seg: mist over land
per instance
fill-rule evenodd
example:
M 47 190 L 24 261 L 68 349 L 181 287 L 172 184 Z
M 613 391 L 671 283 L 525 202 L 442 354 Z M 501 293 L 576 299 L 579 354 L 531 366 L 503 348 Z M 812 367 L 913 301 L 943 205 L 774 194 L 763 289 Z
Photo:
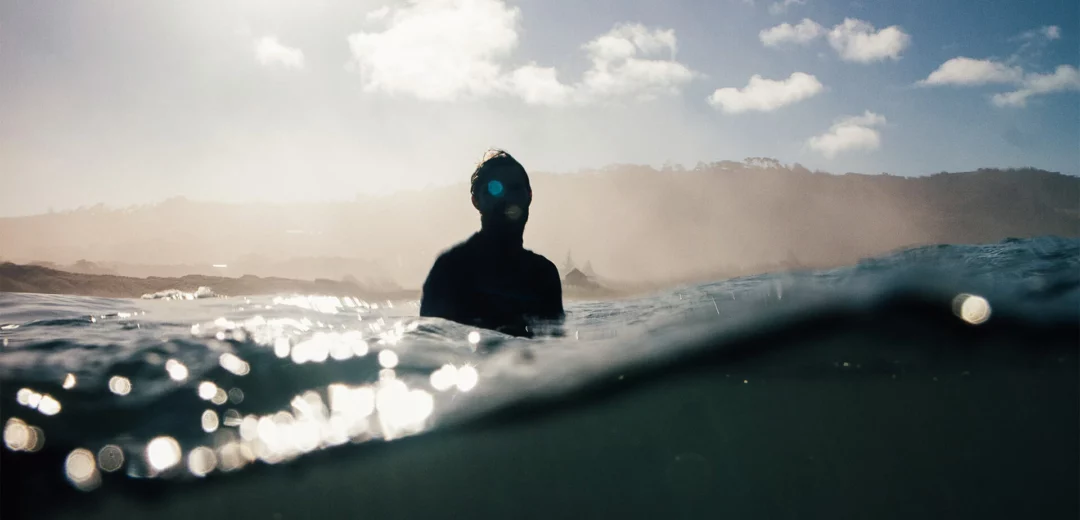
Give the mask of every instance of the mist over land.
M 854 174 L 834 175 L 764 158 L 699 164 L 693 168 L 614 165 L 601 170 L 568 174 L 532 173 L 534 200 L 524 244 L 563 267 L 569 252 L 578 267 L 588 262 L 601 280 L 621 286 L 650 286 L 726 277 L 772 270 L 840 265 L 898 248 L 923 244 L 992 242 L 1012 237 L 1080 235 L 1080 178 L 1034 169 L 993 169 L 915 177 Z M 227 204 L 178 198 L 151 205 L 123 208 L 94 207 L 59 213 L 0 219 L 0 259 L 18 263 L 44 263 L 69 271 L 141 277 L 197 275 L 343 279 L 376 289 L 418 288 L 437 254 L 479 228 L 479 219 L 469 200 L 467 182 L 456 185 L 395 193 L 387 196 L 357 196 L 354 201 L 319 204 Z

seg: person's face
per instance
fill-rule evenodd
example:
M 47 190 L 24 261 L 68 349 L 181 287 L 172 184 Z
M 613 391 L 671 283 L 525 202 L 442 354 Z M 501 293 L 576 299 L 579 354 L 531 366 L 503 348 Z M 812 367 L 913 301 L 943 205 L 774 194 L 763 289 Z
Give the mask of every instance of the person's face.
M 507 223 L 519 223 L 523 225 L 527 218 L 532 196 L 525 173 L 519 169 L 513 168 L 500 168 L 491 173 L 483 185 L 479 186 L 473 198 L 473 204 L 484 216 L 494 221 L 503 221 Z

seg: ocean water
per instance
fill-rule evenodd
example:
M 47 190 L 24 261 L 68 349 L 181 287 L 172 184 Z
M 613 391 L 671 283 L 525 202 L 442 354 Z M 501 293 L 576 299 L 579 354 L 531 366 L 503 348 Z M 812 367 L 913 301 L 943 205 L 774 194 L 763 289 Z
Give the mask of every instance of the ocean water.
M 1080 512 L 1080 388 L 1077 375 L 1080 334 L 1080 243 L 1074 239 L 1044 237 L 981 245 L 947 245 L 913 248 L 831 270 L 765 274 L 677 288 L 642 297 L 604 301 L 568 301 L 565 324 L 539 327 L 537 339 L 522 339 L 417 316 L 418 301 L 377 301 L 294 294 L 220 297 L 206 290 L 191 300 L 176 292 L 139 300 L 0 293 L 0 408 L 5 446 L 0 449 L 0 504 L 4 518 L 537 518 L 563 517 L 700 518 L 1076 518 Z

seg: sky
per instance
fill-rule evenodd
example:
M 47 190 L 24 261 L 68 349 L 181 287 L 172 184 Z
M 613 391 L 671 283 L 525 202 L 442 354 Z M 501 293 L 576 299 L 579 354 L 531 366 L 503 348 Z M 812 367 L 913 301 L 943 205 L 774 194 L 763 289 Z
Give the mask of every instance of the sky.
M 1032 166 L 1074 175 L 1080 171 L 1080 5 L 1074 0 L 885 0 L 873 1 L 785 0 L 357 0 L 195 0 L 180 2 L 3 0 L 0 9 L 0 216 L 28 215 L 103 203 L 116 207 L 157 202 L 175 196 L 227 202 L 328 201 L 463 182 L 487 147 L 503 147 L 532 171 L 573 172 L 618 163 L 688 165 L 762 155 L 824 171 L 916 175 L 990 167 Z

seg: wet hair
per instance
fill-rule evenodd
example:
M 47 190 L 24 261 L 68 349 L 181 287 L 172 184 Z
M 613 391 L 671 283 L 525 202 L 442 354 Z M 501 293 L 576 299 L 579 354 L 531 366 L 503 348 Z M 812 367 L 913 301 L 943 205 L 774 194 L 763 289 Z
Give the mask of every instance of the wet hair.
M 485 185 L 493 172 L 507 168 L 519 170 L 524 176 L 526 185 L 531 190 L 528 174 L 524 168 L 515 158 L 505 151 L 500 149 L 490 149 L 485 153 L 483 158 L 478 164 L 471 176 L 470 183 L 470 193 L 475 196 L 480 188 Z

